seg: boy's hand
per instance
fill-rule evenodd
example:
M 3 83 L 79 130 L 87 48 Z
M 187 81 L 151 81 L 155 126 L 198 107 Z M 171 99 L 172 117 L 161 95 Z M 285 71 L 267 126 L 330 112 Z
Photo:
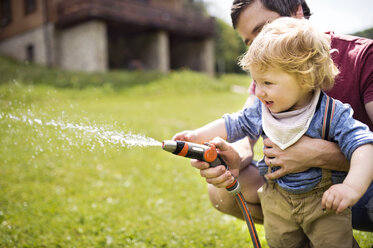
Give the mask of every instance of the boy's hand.
M 199 143 L 198 141 L 198 137 L 195 131 L 187 130 L 185 131 L 183 131 L 174 135 L 172 139 L 173 140 L 185 141 L 190 142 Z
M 336 210 L 336 214 L 342 213 L 347 207 L 351 207 L 352 206 L 358 201 L 360 197 L 358 192 L 347 184 L 341 183 L 343 184 L 336 184 L 332 186 L 325 192 L 324 193 L 322 199 L 322 205 L 324 209 L 331 210 Z

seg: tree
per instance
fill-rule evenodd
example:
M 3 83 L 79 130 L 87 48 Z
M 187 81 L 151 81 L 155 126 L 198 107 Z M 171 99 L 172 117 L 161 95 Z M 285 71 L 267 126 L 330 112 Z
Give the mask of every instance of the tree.
M 354 33 L 353 35 L 361 37 L 370 38 L 368 39 L 373 39 L 373 28 L 369 28 L 371 29 L 367 29 L 359 32 Z
M 216 19 L 217 26 L 217 30 L 215 40 L 215 60 L 216 70 L 218 74 L 229 73 L 244 73 L 241 69 L 237 64 L 238 58 L 246 51 L 246 47 L 244 43 L 237 33 L 232 27 L 222 20 Z
M 237 64 L 238 58 L 246 51 L 246 47 L 244 43 L 235 30 L 228 24 L 224 21 L 216 17 L 215 51 L 215 67 L 217 74 L 232 73 L 244 73 L 241 69 Z M 200 13 L 208 16 L 208 4 L 203 0 L 183 0 L 184 8 L 196 11 Z

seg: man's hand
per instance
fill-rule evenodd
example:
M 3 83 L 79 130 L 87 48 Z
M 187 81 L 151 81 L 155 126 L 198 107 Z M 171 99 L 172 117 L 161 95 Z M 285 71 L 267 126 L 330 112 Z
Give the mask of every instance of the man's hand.
M 228 186 L 234 182 L 234 178 L 238 176 L 239 172 L 239 168 L 241 161 L 241 157 L 233 147 L 233 146 L 218 137 L 213 140 L 210 143 L 215 145 L 221 158 L 225 161 L 229 168 L 227 171 L 223 165 L 212 168 L 209 168 L 209 164 L 205 162 L 193 159 L 191 161 L 191 165 L 196 168 L 200 170 L 201 176 L 205 178 L 207 183 L 212 184 L 216 187 L 220 188 L 224 188 Z
M 275 172 L 265 175 L 270 179 L 276 179 L 291 173 L 301 172 L 311 168 L 312 162 L 314 158 L 310 152 L 305 152 L 310 146 L 308 142 L 312 139 L 304 135 L 298 142 L 285 150 L 282 150 L 268 138 L 263 140 L 264 148 L 263 152 L 265 156 L 265 161 L 267 165 L 272 166 L 277 166 L 282 167 Z
M 228 166 L 229 170 L 232 174 L 234 177 L 238 177 L 240 166 L 242 159 L 240 155 L 232 145 L 228 143 L 220 137 L 217 137 L 210 142 L 210 143 L 214 145 L 215 145 L 216 149 L 217 149 L 218 153 L 224 161 Z
M 266 164 L 272 166 L 278 166 L 282 168 L 265 176 L 273 180 L 291 173 L 295 173 L 304 171 L 312 167 L 316 167 L 340 171 L 348 171 L 349 167 L 349 161 L 344 156 L 337 145 L 338 144 L 321 139 L 314 139 L 307 136 L 302 136 L 295 144 L 284 150 L 282 150 L 275 144 L 267 138 L 262 141 L 265 147 L 263 151 Z

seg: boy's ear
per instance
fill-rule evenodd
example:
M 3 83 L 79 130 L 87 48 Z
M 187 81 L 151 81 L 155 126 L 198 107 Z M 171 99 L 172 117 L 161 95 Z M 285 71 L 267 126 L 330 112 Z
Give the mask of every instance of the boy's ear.
M 306 82 L 308 82 L 306 78 L 302 77 L 300 77 L 298 78 L 299 82 L 299 83 L 302 88 L 307 90 L 311 90 L 313 88 Z

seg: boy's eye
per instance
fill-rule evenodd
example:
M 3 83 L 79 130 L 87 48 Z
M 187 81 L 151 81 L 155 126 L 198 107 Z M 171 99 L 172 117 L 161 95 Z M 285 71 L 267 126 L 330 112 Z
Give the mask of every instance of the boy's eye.
M 271 85 L 273 83 L 266 81 L 263 83 L 266 85 Z

